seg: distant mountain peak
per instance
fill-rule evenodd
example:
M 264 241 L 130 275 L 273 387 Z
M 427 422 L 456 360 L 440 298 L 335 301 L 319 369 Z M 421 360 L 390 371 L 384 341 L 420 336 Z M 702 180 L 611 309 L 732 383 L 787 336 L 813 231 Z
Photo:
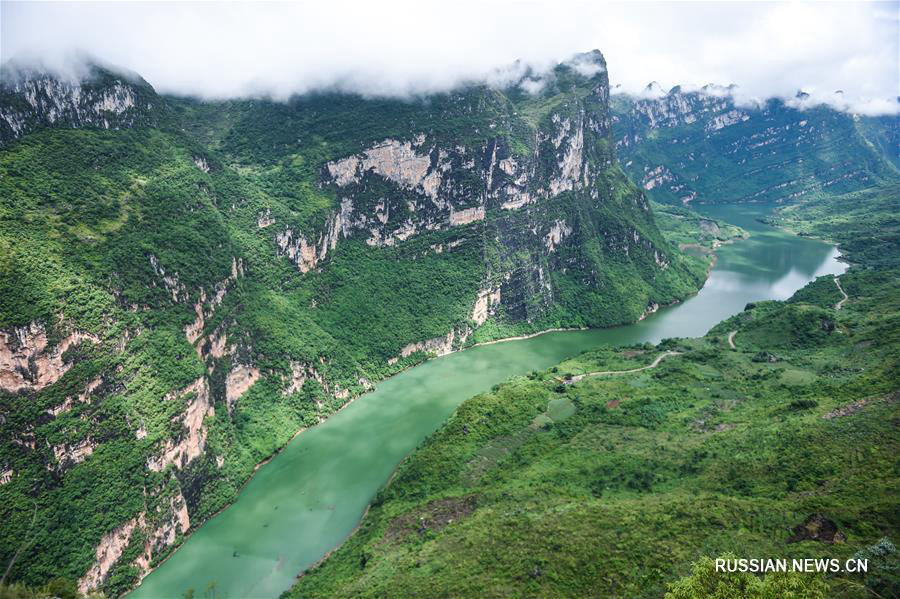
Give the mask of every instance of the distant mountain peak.
M 112 128 L 125 128 L 155 122 L 155 112 L 162 104 L 154 89 L 136 73 L 101 63 L 86 56 L 76 56 L 64 63 L 48 63 L 18 56 L 0 66 L 0 146 L 39 128 L 50 126 Z
M 660 98 L 666 96 L 667 92 L 663 88 L 657 81 L 652 81 L 643 89 L 641 95 L 645 97 L 652 98 Z

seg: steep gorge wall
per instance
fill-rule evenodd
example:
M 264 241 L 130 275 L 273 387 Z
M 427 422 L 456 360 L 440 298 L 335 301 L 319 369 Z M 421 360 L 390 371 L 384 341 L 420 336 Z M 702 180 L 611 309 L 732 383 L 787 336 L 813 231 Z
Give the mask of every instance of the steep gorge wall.
M 657 201 L 674 203 L 705 202 L 783 202 L 829 194 L 846 193 L 900 177 L 895 165 L 899 157 L 896 145 L 886 141 L 896 136 L 897 117 L 863 117 L 812 103 L 802 94 L 788 102 L 773 99 L 762 103 L 745 105 L 736 102 L 731 88 L 712 86 L 689 92 L 676 87 L 667 93 L 656 87 L 648 87 L 643 96 L 615 95 L 612 103 L 616 143 L 626 172 Z
M 439 115 L 426 104 L 409 119 L 379 123 L 378 134 L 331 140 L 341 150 L 323 157 L 296 140 L 304 137 L 291 130 L 287 156 L 232 166 L 236 154 L 205 148 L 170 131 L 148 128 L 124 139 L 135 145 L 154 135 L 169 161 L 151 168 L 145 162 L 125 163 L 108 178 L 123 186 L 109 188 L 124 199 L 114 214 L 123 229 L 92 223 L 71 232 L 41 231 L 30 247 L 45 248 L 62 235 L 78 261 L 79 298 L 103 296 L 107 312 L 97 319 L 61 303 L 58 319 L 0 329 L 0 490 L 11 525 L 0 557 L 12 558 L 20 536 L 29 534 L 32 494 L 42 498 L 39 522 L 55 521 L 59 510 L 74 510 L 80 523 L 39 535 L 12 573 L 35 583 L 51 563 L 86 589 L 102 587 L 115 595 L 137 582 L 193 528 L 232 499 L 256 463 L 270 456 L 301 428 L 315 424 L 372 386 L 371 382 L 427 357 L 459 349 L 477 340 L 561 326 L 604 326 L 637 320 L 651 305 L 668 303 L 695 290 L 701 281 L 658 233 L 646 197 L 625 176 L 616 161 L 608 107 L 609 91 L 602 57 L 596 54 L 596 74 L 583 78 L 561 65 L 557 86 L 539 97 L 479 88 L 447 101 Z M 455 277 L 458 314 L 428 329 L 409 328 L 384 348 L 375 338 L 384 323 L 364 322 L 349 342 L 330 307 L 350 283 L 333 272 L 337 265 L 353 272 L 341 250 L 353 246 L 413 275 L 421 262 L 466 257 L 453 263 L 476 277 L 448 269 L 443 276 Z M 151 125 L 162 120 L 150 92 L 118 80 L 77 88 L 37 78 L 0 102 L 11 156 L 36 128 L 88 130 Z M 394 319 L 416 322 L 444 305 L 406 302 L 401 289 L 372 289 L 395 310 Z M 257 175 L 308 162 L 315 166 L 276 191 Z M 110 168 L 123 153 L 90 146 L 97 168 Z M 33 230 L 0 224 L 1 242 Z M 350 99 L 355 110 L 382 114 L 366 100 Z M 241 118 L 272 107 L 252 102 Z M 89 272 L 93 263 L 113 265 L 106 272 Z M 261 120 L 265 134 L 275 136 L 268 118 Z M 296 204 L 283 197 L 300 187 Z M 328 207 L 315 212 L 306 209 L 315 202 Z M 83 234 L 83 230 L 104 230 L 104 236 Z
M 0 147 L 42 127 L 50 127 L 118 129 L 154 123 L 163 103 L 148 84 L 135 75 L 130 79 L 93 65 L 81 80 L 65 78 L 8 63 L 0 68 Z

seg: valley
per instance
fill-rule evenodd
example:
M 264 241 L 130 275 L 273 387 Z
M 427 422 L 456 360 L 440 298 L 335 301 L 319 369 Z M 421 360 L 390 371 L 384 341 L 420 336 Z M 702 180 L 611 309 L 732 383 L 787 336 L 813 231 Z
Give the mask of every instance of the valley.
M 867 250 L 883 232 L 851 218 L 853 226 L 834 231 L 832 238 L 861 249 L 846 255 L 853 266 L 838 278 L 844 267 L 816 272 L 812 282 L 791 287 L 772 285 L 770 295 L 788 301 L 753 301 L 695 338 L 669 338 L 655 345 L 617 340 L 620 347 L 593 349 L 549 368 L 513 378 L 464 402 L 445 425 L 411 454 L 376 498 L 357 532 L 327 560 L 298 581 L 289 597 L 380 596 L 388 592 L 409 596 L 485 594 L 492 596 L 566 596 L 694 597 L 754 588 L 736 596 L 855 597 L 894 596 L 900 586 L 896 575 L 897 485 L 898 350 L 897 253 L 878 253 L 878 266 L 867 259 Z M 868 573 L 715 575 L 710 557 L 773 555 L 797 558 L 868 558 Z M 756 270 L 758 265 L 737 255 L 754 236 L 723 249 L 708 286 L 715 288 L 718 269 Z M 872 190 L 867 219 L 894 219 L 895 189 Z M 808 213 L 827 213 L 830 205 L 852 200 L 852 195 L 806 206 Z M 828 218 L 806 217 L 806 229 L 821 234 L 830 226 Z M 778 216 L 790 222 L 803 212 L 787 208 Z M 597 372 L 620 372 L 614 376 L 589 376 Z
M 719 89 L 635 97 L 611 92 L 604 56 L 595 50 L 501 84 L 476 81 L 426 98 L 373 97 L 330 90 L 289 97 L 206 100 L 159 93 L 137 74 L 90 62 L 78 80 L 10 61 L 3 65 L 0 89 L 0 522 L 0 559 L 11 596 L 233 597 L 479 594 L 512 595 L 661 594 L 699 559 L 757 544 L 773 552 L 818 555 L 814 547 L 785 545 L 779 532 L 825 510 L 849 540 L 840 555 L 872 545 L 896 530 L 890 458 L 895 449 L 896 263 L 898 245 L 897 120 L 778 100 L 749 109 Z M 850 466 L 822 453 L 857 443 Z
M 129 597 L 178 596 L 191 587 L 199 593 L 213 583 L 220 594 L 237 597 L 276 596 L 289 587 L 295 575 L 321 559 L 353 530 L 372 499 L 406 455 L 441 427 L 463 401 L 510 377 L 547 369 L 562 359 L 599 347 L 661 342 L 665 338 L 702 335 L 723 318 L 740 311 L 748 301 L 785 298 L 817 276 L 844 272 L 832 246 L 780 233 L 755 221 L 761 211 L 732 205 L 716 209 L 716 218 L 729 219 L 752 233 L 749 238 L 718 249 L 719 257 L 708 281 L 699 294 L 675 306 L 664 308 L 633 325 L 596 330 L 548 333 L 537 337 L 477 347 L 432 360 L 390 378 L 325 422 L 300 434 L 277 456 L 254 475 L 234 504 L 201 528 L 155 572 L 151 573 Z
M 76 581 L 82 594 L 96 589 L 117 597 L 135 586 L 199 525 L 232 503 L 257 466 L 280 451 L 300 430 L 320 424 L 381 380 L 429 358 L 479 343 L 556 328 L 604 327 L 634 322 L 654 309 L 694 294 L 705 280 L 708 260 L 683 254 L 660 234 L 648 201 L 618 167 L 611 140 L 605 60 L 596 51 L 554 68 L 555 83 L 539 96 L 479 84 L 420 100 L 373 99 L 351 94 L 310 94 L 287 101 L 241 100 L 210 102 L 160 95 L 138 75 L 89 64 L 77 82 L 16 64 L 4 64 L 0 104 L 0 413 L 0 499 L 0 552 L 12 579 L 36 586 L 54 578 Z

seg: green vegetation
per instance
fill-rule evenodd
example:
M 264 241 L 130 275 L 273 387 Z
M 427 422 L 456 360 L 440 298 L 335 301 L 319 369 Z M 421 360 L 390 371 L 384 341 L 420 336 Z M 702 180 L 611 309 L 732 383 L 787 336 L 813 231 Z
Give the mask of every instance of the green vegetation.
M 660 231 L 647 198 L 617 164 L 608 111 L 606 69 L 588 78 L 561 64 L 552 83 L 536 95 L 476 85 L 453 93 L 406 101 L 317 93 L 281 103 L 261 100 L 214 103 L 158 96 L 146 83 L 99 71 L 73 95 L 79 107 L 47 125 L 63 86 L 48 94 L 49 77 L 35 79 L 42 109 L 3 86 L 0 102 L 0 328 L 5 351 L 26 357 L 5 369 L 0 399 L 0 563 L 10 566 L 3 593 L 17 597 L 68 596 L 97 559 L 98 544 L 121 540 L 111 568 L 100 575 L 105 594 L 119 596 L 166 556 L 196 527 L 232 501 L 257 464 L 273 455 L 299 430 L 325 419 L 374 382 L 423 360 L 453 330 L 448 348 L 556 327 L 607 326 L 633 322 L 654 304 L 667 304 L 695 292 L 705 278 L 713 245 L 743 233 L 680 208 L 660 207 Z M 848 533 L 847 551 L 893 531 L 892 477 L 881 476 L 895 443 L 887 424 L 892 402 L 876 400 L 852 417 L 823 420 L 817 416 L 869 393 L 887 393 L 897 326 L 891 293 L 897 279 L 878 243 L 856 234 L 878 224 L 895 237 L 895 194 L 876 222 L 857 214 L 815 234 L 836 235 L 848 252 L 879 268 L 841 277 L 851 301 L 837 314 L 828 281 L 819 281 L 786 304 L 763 303 L 722 326 L 737 328 L 738 352 L 725 351 L 723 328 L 701 340 L 584 354 L 552 371 L 518 379 L 470 402 L 400 470 L 396 483 L 380 495 L 360 534 L 301 585 L 312 593 L 497 589 L 512 593 L 658 592 L 700 556 L 739 548 L 742 541 L 781 551 L 780 529 L 824 510 Z M 340 185 L 328 165 L 386 143 L 409 149 L 443 187 L 402 183 L 367 166 Z M 771 177 L 747 178 L 712 167 L 684 171 L 743 191 L 775 182 Z M 649 365 L 662 350 L 682 352 L 653 369 L 609 380 L 580 373 Z M 858 446 L 867 469 L 837 461 L 827 449 Z M 118 113 L 102 97 L 112 87 L 135 100 Z M 881 178 L 882 163 L 865 153 L 865 173 Z M 36 374 L 47 360 L 58 370 L 44 386 Z M 502 298 L 476 315 L 483 294 Z M 831 149 L 810 167 L 827 169 Z M 61 356 L 52 350 L 74 338 Z M 721 532 L 738 522 L 739 535 Z
M 854 115 L 824 106 L 795 107 L 781 100 L 771 99 L 759 107 L 738 106 L 732 98 L 677 90 L 659 99 L 638 98 L 622 94 L 613 95 L 610 101 L 620 158 L 628 174 L 638 183 L 646 186 L 648 195 L 657 202 L 676 205 L 684 202 L 727 203 L 744 201 L 777 202 L 825 198 L 867 188 L 877 184 L 895 182 L 899 179 L 895 116 L 871 117 Z
M 853 260 L 872 266 L 884 266 L 894 263 L 900 250 L 900 183 L 850 193 L 792 205 L 780 209 L 772 220 L 774 225 L 783 227 L 798 234 L 834 240 L 839 243 L 842 251 L 851 255 Z
M 825 599 L 828 595 L 828 587 L 820 576 L 791 572 L 776 572 L 760 577 L 747 573 L 725 573 L 716 571 L 715 562 L 712 558 L 704 557 L 694 564 L 691 574 L 671 585 L 665 595 L 665 599 L 705 599 L 710 598 L 733 599 Z M 733 554 L 725 554 L 720 558 L 734 560 L 738 557 Z
M 668 241 L 691 256 L 706 257 L 711 261 L 714 257 L 714 250 L 722 243 L 747 237 L 748 233 L 735 225 L 705 217 L 685 206 L 670 205 L 651 202 L 657 224 Z
M 834 277 L 822 277 L 785 302 L 761 301 L 716 326 L 702 339 L 670 339 L 658 345 L 590 351 L 546 371 L 516 378 L 462 404 L 453 417 L 402 464 L 392 482 L 378 494 L 357 533 L 320 565 L 303 576 L 288 597 L 489 595 L 494 596 L 763 597 L 889 597 L 900 593 L 900 558 L 892 542 L 898 532 L 898 368 L 900 364 L 900 266 L 897 253 L 882 251 L 873 265 L 867 262 L 880 231 L 854 220 L 855 243 L 844 246 L 855 266 L 840 278 L 850 300 L 835 311 Z M 718 575 L 711 571 L 712 557 L 730 553 L 743 557 L 870 559 L 869 573 Z M 653 368 L 631 374 L 576 377 L 586 372 L 628 370 L 649 364 L 664 351 L 680 351 Z M 725 340 L 733 330 L 736 351 Z
M 555 327 L 605 326 L 635 321 L 651 303 L 667 304 L 695 292 L 705 277 L 705 260 L 684 256 L 662 236 L 642 195 L 615 163 L 608 131 L 577 121 L 582 117 L 606 121 L 605 71 L 588 79 L 561 65 L 557 83 L 535 97 L 479 86 L 425 99 L 404 101 L 331 94 L 309 95 L 282 103 L 261 100 L 212 103 L 158 96 L 145 82 L 120 81 L 103 70 L 78 95 L 80 118 L 46 126 L 43 113 L 5 87 L 0 104 L 27 116 L 26 136 L 6 127 L 0 134 L 0 328 L 10 348 L 41 352 L 37 338 L 46 331 L 46 354 L 75 332 L 82 337 L 59 358 L 67 369 L 49 386 L 33 385 L 35 361 L 7 373 L 24 381 L 22 391 L 0 391 L 0 503 L 0 564 L 11 564 L 9 579 L 39 588 L 51 579 L 80 580 L 97 560 L 97 544 L 128 522 L 138 522 L 104 579 L 103 591 L 115 597 L 133 586 L 146 566 L 139 560 L 149 546 L 151 567 L 184 539 L 182 504 L 194 528 L 232 501 L 257 464 L 274 454 L 300 429 L 317 424 L 376 381 L 429 357 L 427 351 L 405 351 L 407 345 L 458 333 L 452 347 Z M 437 199 L 369 171 L 345 188 L 333 182 L 326 165 L 391 139 L 410 144 L 425 139 L 416 151 L 447 162 L 445 186 Z M 533 194 L 561 176 L 552 140 L 561 117 L 584 128 L 583 165 L 587 189 L 570 188 L 515 210 L 500 208 L 501 159 L 534 166 Z M 109 86 L 121 85 L 141 101 L 118 116 L 90 104 Z M 486 206 L 484 217 L 450 227 L 442 201 L 464 211 L 478 198 Z M 476 299 L 483 289 L 498 290 L 502 298 L 481 324 L 472 317 Z M 190 456 L 151 468 L 168 449 L 191 445 Z M 316 256 L 301 273 L 298 240 L 301 234 Z M 259 372 L 245 389 L 230 376 Z M 371 229 L 380 227 L 390 243 L 370 242 Z M 50 107 L 56 96 L 42 92 L 49 78 L 34 83 Z M 550 249 L 551 227 L 568 232 Z M 550 412 L 557 417 L 571 409 L 562 403 Z M 189 406 L 201 414 L 188 424 Z M 93 128 L 106 121 L 122 128 Z M 414 234 L 398 236 L 411 223 Z
M 79 593 L 74 583 L 65 579 L 54 579 L 39 587 L 30 587 L 21 583 L 15 583 L 10 585 L 0 584 L 0 599 L 106 599 L 102 593 L 93 593 L 86 595 Z

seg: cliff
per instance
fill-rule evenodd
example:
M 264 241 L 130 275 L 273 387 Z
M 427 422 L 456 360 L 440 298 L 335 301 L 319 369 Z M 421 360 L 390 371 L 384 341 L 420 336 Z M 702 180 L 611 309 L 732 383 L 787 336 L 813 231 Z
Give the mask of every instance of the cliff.
M 256 100 L 213 103 L 157 95 L 146 83 L 96 67 L 79 83 L 36 72 L 4 81 L 0 111 L 0 468 L 1 560 L 7 564 L 27 537 L 11 577 L 39 585 L 53 573 L 115 595 L 132 587 L 192 529 L 231 501 L 254 468 L 305 426 L 314 425 L 383 378 L 417 362 L 483 340 L 555 327 L 606 326 L 635 321 L 652 305 L 670 303 L 698 289 L 706 265 L 682 255 L 661 237 L 646 198 L 617 165 L 609 111 L 609 87 L 603 57 L 595 51 L 558 66 L 535 93 L 516 81 L 502 89 L 482 83 L 439 96 L 402 101 L 331 94 L 300 96 L 284 103 Z
M 626 171 L 654 200 L 667 203 L 714 202 L 781 202 L 841 194 L 900 179 L 897 137 L 900 126 L 897 116 L 868 117 L 813 103 L 804 93 L 789 101 L 771 99 L 764 102 L 742 103 L 735 99 L 735 87 L 709 86 L 690 92 L 677 86 L 666 92 L 651 84 L 641 96 L 614 94 L 612 106 L 616 145 Z

